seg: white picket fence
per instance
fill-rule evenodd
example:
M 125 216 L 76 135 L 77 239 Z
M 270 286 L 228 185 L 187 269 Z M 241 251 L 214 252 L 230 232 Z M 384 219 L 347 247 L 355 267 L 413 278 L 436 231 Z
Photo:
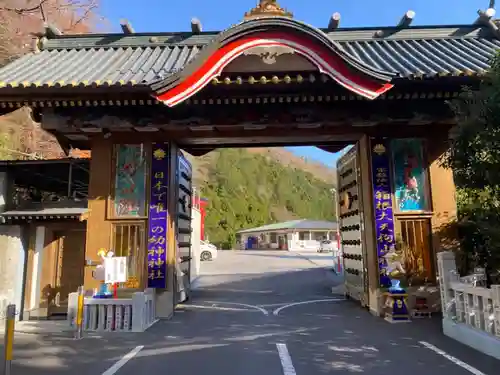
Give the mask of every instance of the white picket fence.
M 102 299 L 97 299 L 89 297 L 84 297 L 84 304 L 83 331 L 112 332 L 143 332 L 153 325 L 157 320 L 155 316 L 155 300 L 154 289 L 147 289 L 143 292 L 137 292 L 133 293 L 132 298 Z M 78 293 L 70 293 L 68 307 L 68 322 L 73 327 L 75 326 L 78 298 Z
M 440 252 L 438 256 L 438 265 L 443 316 L 443 333 L 448 336 L 493 357 L 500 359 L 500 285 L 494 285 L 490 288 L 475 286 L 460 279 L 456 271 L 455 255 L 451 252 Z

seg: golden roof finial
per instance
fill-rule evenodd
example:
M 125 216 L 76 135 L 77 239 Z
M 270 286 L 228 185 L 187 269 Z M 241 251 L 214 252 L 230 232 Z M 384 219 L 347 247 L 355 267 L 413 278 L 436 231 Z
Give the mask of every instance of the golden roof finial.
M 259 0 L 259 4 L 253 8 L 249 11 L 245 13 L 244 18 L 246 20 L 257 18 L 270 17 L 282 17 L 293 18 L 293 14 L 280 6 L 277 2 L 277 0 Z

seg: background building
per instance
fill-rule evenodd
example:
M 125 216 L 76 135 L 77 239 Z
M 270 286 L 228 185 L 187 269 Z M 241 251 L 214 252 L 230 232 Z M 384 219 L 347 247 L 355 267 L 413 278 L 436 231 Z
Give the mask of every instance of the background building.
M 259 227 L 237 231 L 238 240 L 242 249 L 280 249 L 292 251 L 307 250 L 317 250 L 319 246 L 320 241 L 326 239 L 333 240 L 338 244 L 337 228 L 337 224 L 333 222 L 303 219 L 271 224 Z

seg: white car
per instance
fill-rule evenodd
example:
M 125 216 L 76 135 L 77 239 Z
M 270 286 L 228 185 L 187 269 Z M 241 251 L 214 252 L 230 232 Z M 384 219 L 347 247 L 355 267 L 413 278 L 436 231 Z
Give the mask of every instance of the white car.
M 217 258 L 218 250 L 216 246 L 206 241 L 201 241 L 200 246 L 200 257 L 201 261 L 208 261 L 213 260 Z
M 320 245 L 317 251 L 319 253 L 328 252 L 332 252 L 336 250 L 337 248 L 336 244 L 331 240 L 322 240 L 321 242 L 320 240 Z

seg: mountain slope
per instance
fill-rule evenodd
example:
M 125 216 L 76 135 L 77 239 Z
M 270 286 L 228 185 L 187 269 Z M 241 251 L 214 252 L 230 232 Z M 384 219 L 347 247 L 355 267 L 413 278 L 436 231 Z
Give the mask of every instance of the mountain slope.
M 195 184 L 201 189 L 201 195 L 209 200 L 205 230 L 211 242 L 225 248 L 233 246 L 235 242 L 235 232 L 240 229 L 255 227 L 266 224 L 300 218 L 328 220 L 334 220 L 335 214 L 330 190 L 334 185 L 334 171 L 320 164 L 308 162 L 283 149 L 261 149 L 225 149 L 217 150 L 199 158 L 193 158 Z

